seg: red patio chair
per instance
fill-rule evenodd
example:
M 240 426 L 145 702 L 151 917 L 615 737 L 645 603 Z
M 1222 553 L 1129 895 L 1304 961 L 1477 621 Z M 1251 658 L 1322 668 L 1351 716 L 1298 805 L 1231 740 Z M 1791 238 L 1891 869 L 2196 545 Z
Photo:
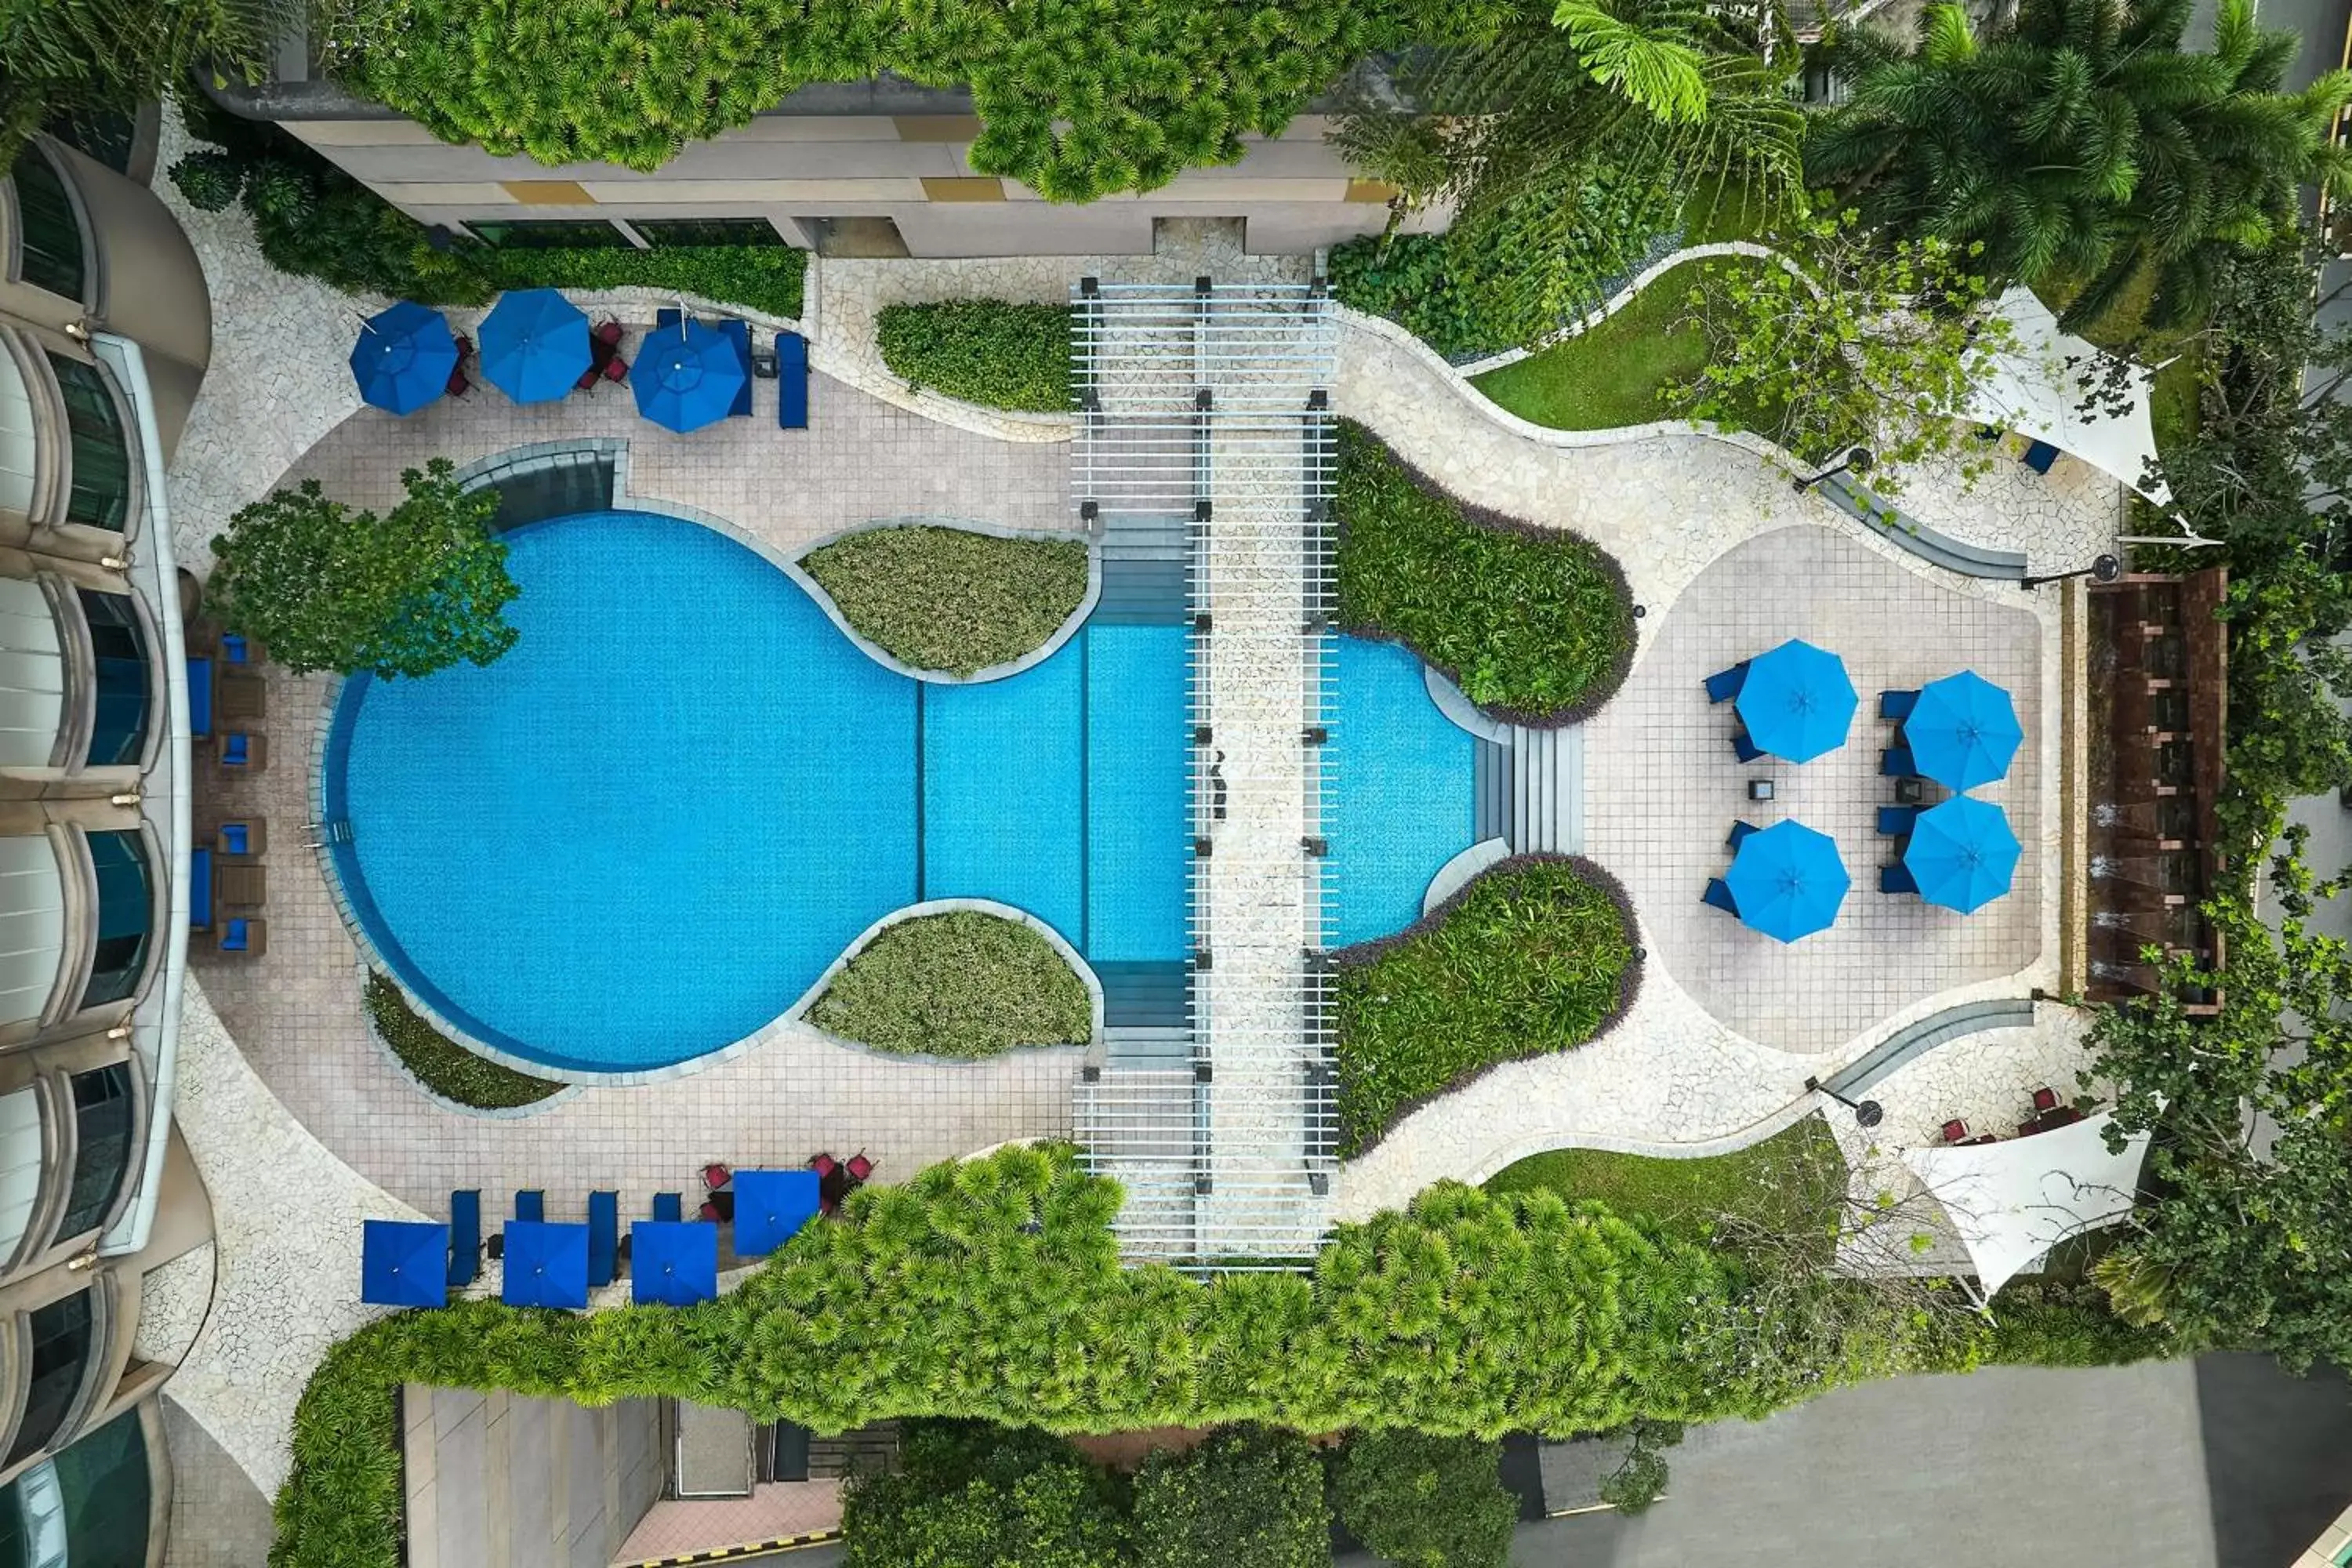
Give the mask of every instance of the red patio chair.
M 1941 1136 L 1948 1145 L 1958 1145 L 1969 1142 L 1969 1133 L 1966 1122 L 1959 1119 L 1952 1119 L 1942 1124 Z
M 701 1178 L 708 1190 L 714 1192 L 724 1187 L 731 1181 L 731 1172 L 726 1164 L 712 1162 L 702 1168 Z
M 820 1152 L 812 1156 L 806 1165 L 820 1176 L 821 1181 L 833 1175 L 838 1163 L 829 1152 Z
M 593 389 L 603 378 L 602 374 L 593 366 L 582 374 L 576 380 L 574 388 L 575 392 L 584 392 Z
M 446 395 L 452 397 L 461 397 L 467 395 L 470 384 L 463 369 L 459 367 L 452 370 L 445 388 Z
M 606 362 L 601 373 L 604 379 L 618 384 L 625 380 L 628 373 L 628 363 L 616 353 Z
M 591 337 L 593 341 L 609 348 L 615 346 L 621 342 L 624 334 L 624 328 L 617 320 L 609 318 L 597 323 L 592 330 Z
M 2044 1086 L 2033 1090 L 2032 1098 L 2032 1106 L 2037 1114 L 2048 1113 L 2057 1109 L 2059 1101 L 2056 1092 L 2053 1089 Z
M 845 1162 L 846 1172 L 854 1182 L 863 1184 L 870 1177 L 874 1163 L 861 1152 Z

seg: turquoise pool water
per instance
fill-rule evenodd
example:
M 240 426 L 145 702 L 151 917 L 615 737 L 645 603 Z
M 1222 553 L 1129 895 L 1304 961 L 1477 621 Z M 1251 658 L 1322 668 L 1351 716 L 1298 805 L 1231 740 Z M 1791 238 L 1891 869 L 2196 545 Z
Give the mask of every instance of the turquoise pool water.
M 973 896 L 1018 907 L 1052 924 L 1097 971 L 1111 1024 L 1181 1024 L 1188 944 L 1188 632 L 1181 612 L 1099 614 L 1048 660 L 1010 679 L 964 687 L 919 683 L 883 668 L 839 634 L 812 597 L 762 557 L 714 530 L 653 513 L 614 511 L 536 522 L 508 534 L 518 646 L 491 668 L 459 667 L 422 680 L 348 680 L 334 715 L 322 782 L 327 816 L 351 826 L 333 855 L 354 914 L 401 981 L 468 1034 L 513 1056 L 570 1073 L 643 1072 L 698 1058 L 755 1031 L 792 1006 L 848 943 L 877 919 L 913 901 Z M 1326 809 L 1340 943 L 1387 934 L 1415 919 L 1430 876 L 1471 839 L 1474 743 L 1431 703 L 1413 657 L 1387 645 L 1342 638 L 1332 710 L 1334 784 Z

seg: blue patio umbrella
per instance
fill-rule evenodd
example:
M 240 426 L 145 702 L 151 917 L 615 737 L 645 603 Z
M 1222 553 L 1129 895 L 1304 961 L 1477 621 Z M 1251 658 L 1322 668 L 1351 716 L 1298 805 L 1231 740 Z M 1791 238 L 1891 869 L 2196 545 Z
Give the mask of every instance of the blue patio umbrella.
M 735 1251 L 741 1256 L 763 1256 L 782 1246 L 820 1210 L 819 1179 L 815 1172 L 738 1170 L 733 1175 Z
M 445 1223 L 389 1221 L 370 1218 L 363 1225 L 362 1299 L 366 1303 L 391 1306 L 440 1306 L 446 1301 L 450 1232 Z
M 2021 847 L 2000 807 L 1969 796 L 1954 796 L 1916 816 L 1903 859 L 1926 901 L 1969 913 L 2010 890 Z
M 507 1305 L 560 1308 L 585 1308 L 588 1298 L 587 1282 L 589 1228 L 585 1224 L 509 1220 L 504 1226 L 502 1300 Z
M 1902 728 L 1917 773 L 1955 791 L 1962 791 L 2003 778 L 2021 742 L 2022 733 L 2010 693 L 1969 669 L 1926 684 Z
M 638 1304 L 687 1305 L 713 1299 L 717 1296 L 718 1228 L 709 1222 L 636 1221 L 632 1224 L 630 1263 L 633 1300 Z
M 1832 925 L 1851 882 L 1832 838 L 1793 820 L 1785 820 L 1745 837 L 1725 878 L 1743 923 L 1783 942 L 1791 942 Z
M 569 394 L 592 363 L 588 318 L 553 289 L 541 288 L 505 292 L 480 325 L 479 361 L 484 376 L 518 403 L 551 402 Z
M 1736 708 L 1755 746 L 1792 763 L 1808 762 L 1843 744 L 1858 702 L 1840 658 L 1799 639 L 1791 639 L 1753 658 L 1736 698 Z
M 442 395 L 460 358 L 455 339 L 441 312 L 404 300 L 368 318 L 351 353 L 350 363 L 362 398 L 368 404 L 405 416 Z
M 731 342 L 717 331 L 692 318 L 682 318 L 675 327 L 660 327 L 645 336 L 630 377 L 641 416 L 676 432 L 688 433 L 726 417 L 744 384 L 743 372 Z

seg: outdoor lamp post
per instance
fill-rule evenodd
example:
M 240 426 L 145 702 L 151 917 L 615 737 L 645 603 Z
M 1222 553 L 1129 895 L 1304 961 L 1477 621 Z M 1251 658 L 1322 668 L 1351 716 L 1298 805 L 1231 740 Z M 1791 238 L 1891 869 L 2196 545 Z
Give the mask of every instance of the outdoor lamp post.
M 2063 573 L 2020 579 L 2020 586 L 2030 589 L 2046 584 L 2086 575 L 2098 584 L 2116 582 L 2122 574 L 2123 565 L 2118 557 L 2110 553 L 2102 553 L 2088 566 Z
M 1805 1086 L 1807 1091 L 1823 1094 L 1853 1110 L 1858 1124 L 1865 1128 L 1876 1127 L 1883 1120 L 1883 1106 L 1874 1100 L 1854 1101 L 1822 1084 L 1817 1079 L 1808 1078 Z
M 1809 478 L 1793 481 L 1793 489 L 1801 494 L 1820 482 L 1843 472 L 1852 471 L 1858 476 L 1869 472 L 1874 462 L 1874 455 L 1866 448 L 1858 446 L 1850 448 L 1837 464 Z

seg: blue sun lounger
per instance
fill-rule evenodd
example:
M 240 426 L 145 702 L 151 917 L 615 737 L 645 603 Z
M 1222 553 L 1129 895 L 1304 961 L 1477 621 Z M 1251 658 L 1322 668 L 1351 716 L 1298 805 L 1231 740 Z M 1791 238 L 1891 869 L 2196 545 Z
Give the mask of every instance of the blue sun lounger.
M 808 368 L 806 339 L 798 333 L 780 332 L 774 337 L 779 392 L 778 424 L 782 429 L 805 429 L 808 423 Z
M 1702 903 L 1736 915 L 1739 912 L 1727 881 L 1722 879 L 1710 879 L 1703 893 Z
M 214 918 L 214 852 L 211 848 L 199 847 L 191 851 L 189 891 L 189 924 L 192 931 L 204 931 L 211 929 Z
M 210 657 L 191 656 L 186 660 L 186 678 L 191 736 L 195 739 L 208 738 L 213 732 L 215 688 L 215 662 Z
M 651 1212 L 653 1219 L 658 1222 L 676 1223 L 682 1221 L 683 1215 L 681 1195 L 675 1192 L 655 1194 L 653 1198 Z
M 450 1246 L 446 1283 L 454 1289 L 470 1285 L 478 1274 L 482 1250 L 480 1194 L 478 1190 L 458 1190 L 450 1194 Z
M 1880 867 L 1878 877 L 1879 890 L 1885 894 L 1916 894 L 1920 890 L 1913 874 L 1906 866 L 1899 864 Z
M 618 1194 L 610 1190 L 590 1192 L 587 1202 L 589 1239 L 588 1247 L 588 1283 L 592 1289 L 610 1284 L 617 1273 L 619 1242 Z

